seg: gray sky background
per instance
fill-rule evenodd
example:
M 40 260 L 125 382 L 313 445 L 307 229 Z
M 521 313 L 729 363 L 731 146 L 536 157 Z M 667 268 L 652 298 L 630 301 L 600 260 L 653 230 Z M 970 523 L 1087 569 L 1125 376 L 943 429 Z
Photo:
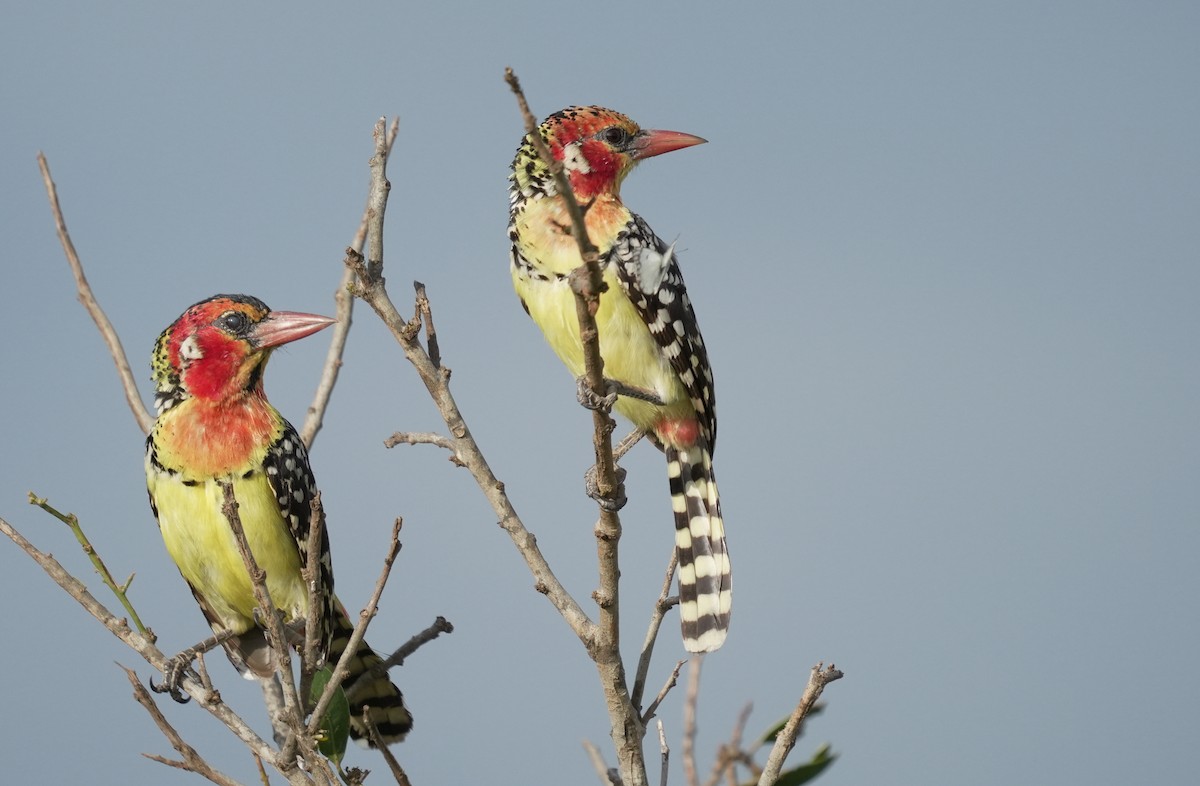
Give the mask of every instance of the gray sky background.
M 845 669 L 794 755 L 805 757 L 827 740 L 841 756 L 821 784 L 1187 783 L 1195 780 L 1200 524 L 1200 303 L 1199 5 L 1183 2 L 658 4 L 615 1 L 598 4 L 11 4 L 0 32 L 0 212 L 6 258 L 0 291 L 0 513 L 109 598 L 65 528 L 24 502 L 29 489 L 78 514 L 115 574 L 137 573 L 131 597 L 168 652 L 195 643 L 208 629 L 160 542 L 145 496 L 141 436 L 125 405 L 108 354 L 75 296 L 37 173 L 35 153 L 46 151 L 87 273 L 148 392 L 148 357 L 156 335 L 188 305 L 216 292 L 251 292 L 275 308 L 332 313 L 332 292 L 364 202 L 372 123 L 382 114 L 401 116 L 386 239 L 388 284 L 403 305 L 413 278 L 428 284 L 456 396 L 493 467 L 566 584 L 584 603 L 594 584 L 593 505 L 581 493 L 591 418 L 575 404 L 573 385 L 511 293 L 505 234 L 507 169 L 522 129 L 501 70 L 515 67 L 539 116 L 571 104 L 606 104 L 649 126 L 697 133 L 711 143 L 648 162 L 626 183 L 625 200 L 678 249 L 716 371 L 721 435 L 716 457 L 736 579 L 733 627 L 727 647 L 705 664 L 698 745 L 707 760 L 746 701 L 755 702 L 750 734 L 788 714 L 818 659 Z M 405 517 L 404 549 L 369 639 L 390 648 L 444 614 L 457 628 L 397 671 L 417 727 L 398 752 L 414 783 L 594 783 L 580 740 L 611 746 L 594 667 L 533 582 L 468 476 L 431 448 L 383 449 L 390 432 L 440 426 L 423 387 L 372 313 L 359 307 L 339 387 L 312 459 L 328 510 L 340 596 L 358 609 L 375 580 L 392 518 Z M 0 595 L 6 598 L 0 745 L 12 783 L 198 783 L 138 755 L 171 753 L 112 662 L 148 670 L 9 544 L 0 543 Z M 631 454 L 623 552 L 626 656 L 636 654 L 671 545 L 671 522 L 662 457 L 645 444 Z M 328 339 L 319 335 L 276 354 L 266 381 L 271 400 L 296 423 L 309 403 Z M 252 782 L 253 763 L 202 710 L 164 706 L 191 744 L 232 775 Z M 228 700 L 263 729 L 257 694 L 216 657 L 213 672 Z M 656 691 L 681 650 L 674 616 L 663 635 L 651 682 Z M 679 784 L 680 691 L 662 707 Z M 355 752 L 350 763 L 381 769 L 379 758 Z

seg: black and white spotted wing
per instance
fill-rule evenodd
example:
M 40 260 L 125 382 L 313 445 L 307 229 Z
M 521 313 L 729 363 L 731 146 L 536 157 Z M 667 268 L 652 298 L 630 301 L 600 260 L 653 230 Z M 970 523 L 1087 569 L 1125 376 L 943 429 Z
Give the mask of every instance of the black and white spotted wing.
M 282 433 L 268 448 L 264 461 L 264 470 L 283 517 L 297 546 L 302 569 L 307 567 L 307 545 L 312 515 L 311 504 L 317 492 L 315 480 L 304 443 L 292 425 L 284 419 Z M 317 576 L 318 585 L 316 594 L 322 605 L 319 617 L 321 625 L 319 651 L 323 657 L 328 651 L 337 613 L 329 539 L 321 522 L 315 522 L 321 527 L 320 564 Z
M 691 400 L 710 450 L 714 450 L 716 431 L 715 396 L 712 373 L 706 350 L 673 248 L 660 239 L 640 216 L 635 215 L 620 233 L 604 261 L 615 266 L 619 281 L 687 391 Z

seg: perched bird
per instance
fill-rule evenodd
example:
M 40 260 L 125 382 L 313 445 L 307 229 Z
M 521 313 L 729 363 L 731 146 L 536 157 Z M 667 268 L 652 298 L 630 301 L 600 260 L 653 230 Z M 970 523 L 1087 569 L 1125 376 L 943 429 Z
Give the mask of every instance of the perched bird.
M 233 665 L 247 677 L 269 677 L 275 670 L 274 654 L 258 621 L 258 608 L 249 577 L 223 509 L 223 484 L 232 484 L 247 542 L 259 567 L 265 572 L 268 591 L 290 632 L 307 620 L 309 592 L 301 573 L 307 562 L 311 501 L 317 489 L 304 444 L 291 424 L 266 400 L 262 377 L 272 349 L 322 330 L 336 320 L 312 314 L 271 311 L 261 300 L 245 295 L 216 295 L 190 307 L 157 339 L 151 364 L 157 417 L 148 439 L 145 464 L 150 502 L 167 548 L 216 634 L 233 634 L 222 643 Z M 364 674 L 382 660 L 364 643 L 358 651 L 343 686 L 354 708 L 370 705 L 370 716 L 387 743 L 401 741 L 413 724 L 399 689 L 384 675 L 376 677 Z M 322 531 L 317 582 L 320 601 L 318 651 L 331 666 L 342 656 L 354 627 L 335 595 L 328 535 Z M 351 738 L 366 743 L 368 734 L 357 709 L 351 716 Z
M 598 249 L 605 285 L 596 318 L 605 378 L 615 385 L 615 408 L 665 452 L 676 528 L 681 621 L 685 648 L 693 653 L 717 650 L 726 638 L 731 609 L 731 573 L 712 462 L 716 433 L 715 394 L 706 350 L 672 246 L 658 238 L 644 220 L 626 207 L 619 192 L 625 176 L 643 159 L 706 142 L 698 137 L 678 132 L 643 129 L 621 113 L 595 106 L 567 108 L 548 117 L 537 131 L 555 159 L 561 161 L 576 198 L 584 210 L 588 237 Z M 585 372 L 574 298 L 567 276 L 582 263 L 563 196 L 559 193 L 547 164 L 540 159 L 530 134 L 526 136 L 513 161 L 510 189 L 511 272 L 517 295 L 558 356 L 577 379 Z

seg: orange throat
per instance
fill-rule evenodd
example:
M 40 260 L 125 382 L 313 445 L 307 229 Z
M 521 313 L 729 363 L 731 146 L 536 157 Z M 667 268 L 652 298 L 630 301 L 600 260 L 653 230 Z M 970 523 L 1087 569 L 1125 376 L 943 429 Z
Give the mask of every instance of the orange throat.
M 159 461 L 169 469 L 176 469 L 195 479 L 225 476 L 260 463 L 268 448 L 280 431 L 282 420 L 278 413 L 262 396 L 251 394 L 219 402 L 191 399 L 182 403 L 161 419 L 156 429 L 159 446 Z

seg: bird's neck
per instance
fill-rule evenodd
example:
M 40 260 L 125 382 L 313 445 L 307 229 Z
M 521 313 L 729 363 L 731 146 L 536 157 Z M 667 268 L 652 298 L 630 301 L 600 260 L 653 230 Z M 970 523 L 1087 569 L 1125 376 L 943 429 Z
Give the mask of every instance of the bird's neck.
M 266 452 L 283 428 L 283 418 L 258 390 L 252 390 L 220 399 L 189 398 L 163 413 L 156 422 L 153 435 L 159 463 L 168 469 L 177 469 L 189 477 L 184 479 L 203 480 L 241 474 L 261 464 Z
M 566 276 L 582 262 L 573 232 L 571 220 L 564 197 L 556 195 L 537 197 L 527 200 L 522 209 L 514 211 L 511 227 L 514 240 L 523 256 L 542 269 Z M 611 248 L 619 232 L 633 217 L 617 195 L 604 193 L 587 202 L 581 202 L 588 237 L 603 256 Z

